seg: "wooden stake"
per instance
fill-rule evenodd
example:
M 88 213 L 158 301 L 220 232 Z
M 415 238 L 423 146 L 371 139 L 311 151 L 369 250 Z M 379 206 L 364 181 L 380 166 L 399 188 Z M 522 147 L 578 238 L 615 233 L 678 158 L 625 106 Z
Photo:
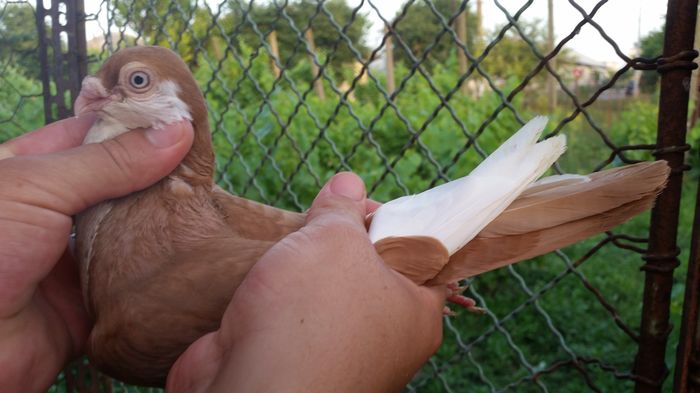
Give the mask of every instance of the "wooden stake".
M 465 9 L 457 18 L 456 23 L 456 27 L 457 33 L 459 40 L 463 43 L 466 48 L 467 44 L 467 15 L 468 9 Z M 467 70 L 467 58 L 462 48 L 458 46 L 457 50 L 457 54 L 459 65 L 459 70 L 460 76 L 466 74 Z M 462 84 L 461 89 L 464 94 L 468 94 L 468 87 L 465 80 Z M 459 5 L 459 0 L 455 0 L 455 9 L 458 9 Z
M 556 82 L 553 75 L 548 74 L 546 83 L 548 95 L 548 107 L 549 113 L 553 113 L 555 111 L 557 104 L 557 92 L 555 84 Z M 553 0 L 548 0 L 548 27 L 547 50 L 550 54 L 554 47 L 553 6 Z M 548 61 L 551 68 L 555 70 L 555 57 Z
M 271 48 L 272 56 L 273 56 L 272 61 L 273 72 L 278 79 L 281 74 L 281 71 L 277 65 L 280 59 L 279 54 L 278 44 L 276 31 L 274 30 L 270 32 L 268 38 L 269 44 Z
M 385 27 L 385 34 L 387 34 L 385 54 L 386 68 L 386 87 L 389 94 L 392 94 L 395 90 L 394 64 L 393 49 L 393 40 L 392 36 L 389 32 L 388 27 Z
M 322 83 L 321 78 L 319 75 L 319 68 L 314 61 L 313 55 L 309 53 L 309 58 L 312 74 L 312 78 L 319 76 L 314 82 L 314 88 L 317 95 L 321 100 L 325 100 L 325 94 Z M 305 38 L 308 43 L 312 53 L 316 53 L 316 49 L 312 30 L 310 27 L 305 33 Z
M 482 48 L 481 44 L 483 41 L 483 19 L 482 21 L 483 16 L 482 11 L 482 0 L 477 0 L 476 5 L 476 36 L 474 41 L 475 45 L 472 53 L 480 53 Z

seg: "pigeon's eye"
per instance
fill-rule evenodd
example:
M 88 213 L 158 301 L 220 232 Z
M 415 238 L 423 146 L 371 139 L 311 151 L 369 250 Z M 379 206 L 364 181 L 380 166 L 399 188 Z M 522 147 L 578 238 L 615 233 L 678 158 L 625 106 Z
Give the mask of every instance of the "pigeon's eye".
M 141 71 L 136 71 L 130 75 L 129 80 L 130 85 L 134 88 L 140 90 L 144 89 L 148 87 L 150 83 L 150 79 L 149 75 L 145 72 Z

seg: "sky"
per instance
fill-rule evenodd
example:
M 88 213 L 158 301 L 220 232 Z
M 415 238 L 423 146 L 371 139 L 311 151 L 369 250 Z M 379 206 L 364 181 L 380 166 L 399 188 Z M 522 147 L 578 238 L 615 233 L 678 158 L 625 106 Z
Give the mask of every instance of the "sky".
M 610 0 L 600 8 L 594 19 L 610 37 L 617 42 L 623 52 L 628 55 L 632 54 L 639 37 L 662 27 L 667 5 L 665 1 L 655 0 Z M 586 23 L 578 35 L 565 46 L 588 59 L 598 62 L 619 65 L 623 63 L 615 53 L 613 49 L 592 26 Z M 556 42 L 571 33 L 573 29 L 583 18 L 580 12 L 566 0 L 554 0 L 554 29 Z M 506 15 L 495 5 L 495 0 L 482 0 L 483 23 L 484 31 L 488 32 L 507 23 Z M 520 18 L 526 21 L 540 20 L 546 27 L 547 11 L 547 0 L 534 0 Z M 400 0 L 371 1 L 388 21 L 397 13 L 404 1 Z M 375 10 L 366 5 L 368 17 L 374 24 L 370 36 L 370 44 L 380 36 L 383 25 Z M 513 15 L 528 1 L 525 0 L 500 0 L 499 3 Z M 591 11 L 599 1 L 595 0 L 575 0 L 587 12 Z M 349 5 L 359 4 L 361 0 L 348 0 Z M 475 1 L 471 0 L 471 9 L 475 10 Z
M 659 0 L 610 0 L 599 9 L 594 19 L 619 46 L 626 55 L 634 55 L 633 50 L 639 38 L 654 30 L 661 28 L 666 10 L 666 2 Z M 623 63 L 616 55 L 613 49 L 600 35 L 596 29 L 586 23 L 581 31 L 566 47 L 581 55 L 583 59 L 600 63 L 610 63 L 617 66 Z M 554 0 L 554 21 L 555 37 L 557 41 L 571 33 L 575 25 L 583 19 L 581 14 L 566 0 Z M 367 0 L 346 0 L 352 7 L 363 2 L 363 12 L 372 23 L 368 40 L 370 46 L 378 45 L 384 25 L 377 13 L 369 4 Z M 507 23 L 506 15 L 495 5 L 495 0 L 483 0 L 483 26 L 486 33 Z M 547 0 L 534 0 L 529 8 L 522 14 L 521 19 L 526 21 L 541 20 L 544 26 L 547 16 Z M 387 20 L 392 20 L 405 0 L 372 0 L 372 3 Z M 514 15 L 528 0 L 499 0 L 500 4 Z M 93 22 L 86 25 L 88 39 L 102 34 L 97 24 Z M 575 0 L 583 9 L 590 12 L 599 1 L 595 0 Z M 98 12 L 97 7 L 103 2 L 89 1 L 85 5 L 87 14 Z M 220 0 L 205 0 L 214 7 Z M 475 0 L 471 0 L 472 9 L 475 9 Z

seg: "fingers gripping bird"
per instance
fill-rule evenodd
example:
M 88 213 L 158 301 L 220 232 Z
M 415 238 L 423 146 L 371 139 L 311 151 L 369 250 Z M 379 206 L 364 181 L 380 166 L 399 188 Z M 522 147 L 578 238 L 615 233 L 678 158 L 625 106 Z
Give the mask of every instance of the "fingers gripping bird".
M 304 224 L 306 215 L 274 208 L 228 194 L 213 182 L 214 158 L 205 100 L 186 64 L 173 51 L 158 47 L 134 47 L 118 51 L 105 62 L 95 76 L 86 77 L 75 105 L 76 114 L 95 112 L 97 119 L 83 143 L 101 142 L 138 127 L 155 127 L 185 119 L 192 122 L 195 134 L 190 152 L 170 175 L 149 188 L 87 209 L 76 218 L 77 234 L 76 244 L 85 303 L 95 322 L 87 345 L 91 361 L 106 373 L 130 383 L 163 386 L 169 369 L 181 353 L 201 335 L 217 329 L 228 302 L 250 268 L 272 245 Z M 390 266 L 420 284 L 446 284 L 560 248 L 610 228 L 649 208 L 664 186 L 670 170 L 665 162 L 642 163 L 583 176 L 573 175 L 552 176 L 536 181 L 566 148 L 563 135 L 537 143 L 547 119 L 536 117 L 510 138 L 469 175 L 414 196 L 400 198 L 383 205 L 372 215 L 369 235 L 380 255 Z

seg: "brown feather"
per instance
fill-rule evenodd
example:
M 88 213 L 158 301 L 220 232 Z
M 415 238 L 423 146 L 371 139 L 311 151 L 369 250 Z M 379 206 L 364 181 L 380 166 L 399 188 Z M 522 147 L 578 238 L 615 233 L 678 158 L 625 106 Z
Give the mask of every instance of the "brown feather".
M 475 238 L 451 257 L 449 263 L 436 277 L 429 281 L 430 284 L 443 284 L 479 274 L 546 253 L 571 244 L 611 228 L 650 208 L 665 185 L 670 169 L 664 160 L 637 164 L 591 174 L 589 183 L 573 184 L 567 180 L 563 182 L 561 187 L 548 187 L 528 193 L 518 199 Z
M 644 162 L 599 172 L 586 176 L 591 180 L 584 182 L 575 182 L 565 179 L 559 182 L 548 183 L 544 187 L 535 185 L 518 197 L 503 213 L 481 232 L 481 236 L 499 236 L 523 233 L 553 226 L 601 213 L 610 209 L 650 195 L 656 196 L 664 185 L 669 173 L 668 165 L 663 160 L 654 162 Z
M 297 230 L 304 225 L 306 218 L 305 214 L 287 211 L 235 196 L 216 186 L 212 195 L 214 201 L 225 214 L 224 218 L 231 229 L 244 238 L 253 239 L 261 239 L 274 242 Z
M 151 188 L 111 202 L 109 214 L 100 220 L 94 242 L 88 280 L 84 280 L 87 303 L 95 324 L 88 343 L 88 353 L 92 362 L 105 372 L 126 382 L 152 386 L 162 386 L 173 363 L 186 348 L 199 337 L 218 328 L 221 317 L 234 292 L 254 263 L 280 238 L 300 227 L 304 221 L 304 215 L 285 211 L 232 196 L 217 188 L 211 191 L 203 187 L 194 187 L 190 197 L 174 196 L 168 190 L 169 182 L 161 182 Z M 93 209 L 77 217 L 78 234 L 87 233 L 95 223 L 90 221 Z M 85 249 L 85 237 L 78 235 L 77 250 Z
M 434 238 L 422 236 L 410 236 L 408 237 L 391 237 L 380 240 L 374 244 L 375 248 L 384 261 L 392 268 L 420 285 L 422 285 L 429 280 L 437 275 L 447 263 L 449 259 L 449 254 L 444 245 Z

